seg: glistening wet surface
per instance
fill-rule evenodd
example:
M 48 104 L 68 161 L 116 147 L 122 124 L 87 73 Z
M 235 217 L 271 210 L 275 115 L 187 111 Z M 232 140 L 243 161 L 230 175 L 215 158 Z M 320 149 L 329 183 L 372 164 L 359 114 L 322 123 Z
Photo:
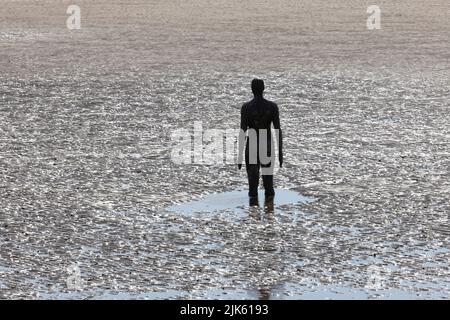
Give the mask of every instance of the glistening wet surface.
M 405 296 L 416 298 L 450 298 L 450 181 L 450 104 L 450 3 L 446 0 L 394 2 L 377 0 L 382 9 L 382 30 L 366 30 L 367 1 L 343 0 L 336 4 L 324 0 L 304 1 L 112 1 L 81 1 L 82 30 L 66 30 L 66 2 L 1 1 L 0 15 L 0 298 L 223 298 L 353 298 Z M 245 171 L 228 164 L 210 165 L 199 164 L 179 165 L 171 161 L 171 132 L 181 128 L 192 130 L 194 121 L 202 121 L 204 129 L 238 128 L 240 105 L 251 97 L 249 83 L 255 75 L 266 80 L 266 97 L 278 103 L 285 136 L 285 164 L 275 177 L 275 185 L 315 200 L 275 206 L 273 214 L 267 214 L 262 206 L 255 210 L 231 206 L 214 214 L 197 214 L 167 210 L 173 205 L 201 200 L 211 194 L 229 193 L 246 184 Z
M 227 192 L 210 194 L 205 196 L 198 200 L 172 205 L 167 208 L 168 210 L 182 214 L 194 215 L 192 214 L 203 215 L 207 219 L 223 213 L 231 220 L 237 220 L 248 215 L 249 210 L 253 210 L 249 206 L 255 207 L 255 212 L 257 212 L 256 207 L 260 207 L 264 208 L 269 206 L 275 210 L 281 206 L 312 202 L 313 199 L 305 197 L 297 192 L 287 189 L 275 188 L 276 195 L 273 199 L 265 197 L 264 190 L 258 190 L 258 197 L 255 203 L 249 203 L 248 189 L 241 187 L 236 190 Z

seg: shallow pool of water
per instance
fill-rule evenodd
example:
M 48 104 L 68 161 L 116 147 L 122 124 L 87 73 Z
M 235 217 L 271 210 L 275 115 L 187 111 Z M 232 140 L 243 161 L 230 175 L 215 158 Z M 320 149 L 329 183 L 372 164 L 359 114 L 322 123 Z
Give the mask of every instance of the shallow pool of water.
M 197 214 L 201 213 L 208 214 L 214 214 L 226 210 L 231 210 L 237 213 L 243 213 L 250 206 L 248 194 L 248 190 L 244 186 L 235 190 L 226 192 L 209 194 L 198 200 L 172 205 L 167 208 L 168 210 L 182 214 Z M 308 203 L 314 200 L 313 199 L 303 196 L 297 192 L 289 189 L 275 188 L 275 196 L 273 200 L 273 207 L 276 208 L 285 205 L 291 204 Z M 268 204 L 265 201 L 264 190 L 258 190 L 258 206 L 265 206 Z

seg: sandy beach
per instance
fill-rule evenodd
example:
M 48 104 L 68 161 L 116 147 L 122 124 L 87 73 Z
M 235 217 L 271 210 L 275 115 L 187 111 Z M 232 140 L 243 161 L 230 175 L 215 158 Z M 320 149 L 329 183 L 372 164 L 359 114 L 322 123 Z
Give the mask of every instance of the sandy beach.
M 450 1 L 376 1 L 381 10 L 381 30 L 368 30 L 366 26 L 368 1 L 345 0 L 334 3 L 327 1 L 190 1 L 86 0 L 76 2 L 81 10 L 81 30 L 66 28 L 68 1 L 0 1 L 0 299 L 124 298 L 153 299 L 177 298 L 282 299 L 319 298 L 450 298 L 450 181 Z M 234 210 L 221 209 L 219 214 L 183 214 L 169 210 L 170 206 L 238 189 L 246 184 L 245 172 L 232 165 L 175 164 L 171 159 L 171 132 L 180 128 L 192 129 L 194 121 L 201 120 L 204 128 L 226 129 L 239 127 L 239 107 L 251 97 L 250 80 L 258 76 L 266 81 L 266 97 L 278 103 L 285 140 L 285 164 L 275 177 L 275 186 L 296 192 L 315 201 L 277 206 L 273 216 L 236 214 Z

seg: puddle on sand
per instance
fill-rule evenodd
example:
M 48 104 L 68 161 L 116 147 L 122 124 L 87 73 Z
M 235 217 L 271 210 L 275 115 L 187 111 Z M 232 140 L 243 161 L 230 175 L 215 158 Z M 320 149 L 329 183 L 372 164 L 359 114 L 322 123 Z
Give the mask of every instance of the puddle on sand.
M 231 210 L 237 213 L 243 213 L 244 208 L 248 207 L 249 203 L 248 190 L 243 187 L 236 190 L 227 192 L 210 194 L 203 197 L 202 199 L 178 204 L 172 205 L 167 208 L 170 211 L 177 212 L 183 214 L 193 214 L 205 212 L 212 213 L 217 213 Z M 276 188 L 275 191 L 275 197 L 273 201 L 274 207 L 278 207 L 284 205 L 302 203 L 307 203 L 313 201 L 313 199 L 305 197 L 295 191 L 286 189 Z M 259 190 L 259 205 L 264 206 L 264 189 Z

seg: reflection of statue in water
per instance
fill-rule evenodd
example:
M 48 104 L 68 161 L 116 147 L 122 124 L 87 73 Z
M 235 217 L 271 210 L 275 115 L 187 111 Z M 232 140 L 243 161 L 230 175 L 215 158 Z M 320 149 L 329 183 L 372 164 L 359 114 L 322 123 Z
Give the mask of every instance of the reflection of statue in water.
M 270 298 L 271 292 L 271 288 L 269 287 L 263 287 L 258 289 L 259 293 L 259 300 L 269 300 Z
M 266 197 L 264 203 L 264 213 L 269 216 L 267 217 L 271 219 L 271 216 L 274 212 L 274 198 L 272 197 Z M 250 209 L 250 216 L 255 216 L 255 214 L 259 213 L 259 204 L 258 197 L 250 197 L 249 203 Z
M 278 145 L 279 163 L 281 168 L 283 163 L 282 140 L 282 135 L 280 126 L 279 111 L 278 106 L 274 103 L 263 98 L 264 86 L 263 80 L 257 79 L 253 79 L 251 86 L 254 96 L 252 100 L 244 104 L 241 109 L 241 118 L 239 139 L 238 162 L 238 168 L 241 169 L 242 163 L 242 154 L 245 146 L 245 162 L 249 186 L 249 195 L 251 204 L 257 202 L 259 180 L 261 171 L 265 193 L 266 201 L 272 201 L 275 194 L 273 186 L 273 171 L 275 163 L 275 154 L 273 146 L 271 125 L 273 124 Z M 246 133 L 249 135 L 246 140 Z
M 252 287 L 257 289 L 257 296 L 259 300 L 267 300 L 271 299 L 273 290 L 280 285 L 280 280 L 279 276 L 285 268 L 282 259 L 280 258 L 279 251 L 282 244 L 282 240 L 278 232 L 277 223 L 274 213 L 273 198 L 269 202 L 267 197 L 263 208 L 259 207 L 258 202 L 249 208 L 249 216 L 255 219 L 264 221 L 265 228 L 259 230 L 255 233 L 252 232 L 248 234 L 248 246 L 250 250 L 258 252 L 259 256 L 256 261 L 246 261 L 246 268 L 256 283 L 252 283 Z

